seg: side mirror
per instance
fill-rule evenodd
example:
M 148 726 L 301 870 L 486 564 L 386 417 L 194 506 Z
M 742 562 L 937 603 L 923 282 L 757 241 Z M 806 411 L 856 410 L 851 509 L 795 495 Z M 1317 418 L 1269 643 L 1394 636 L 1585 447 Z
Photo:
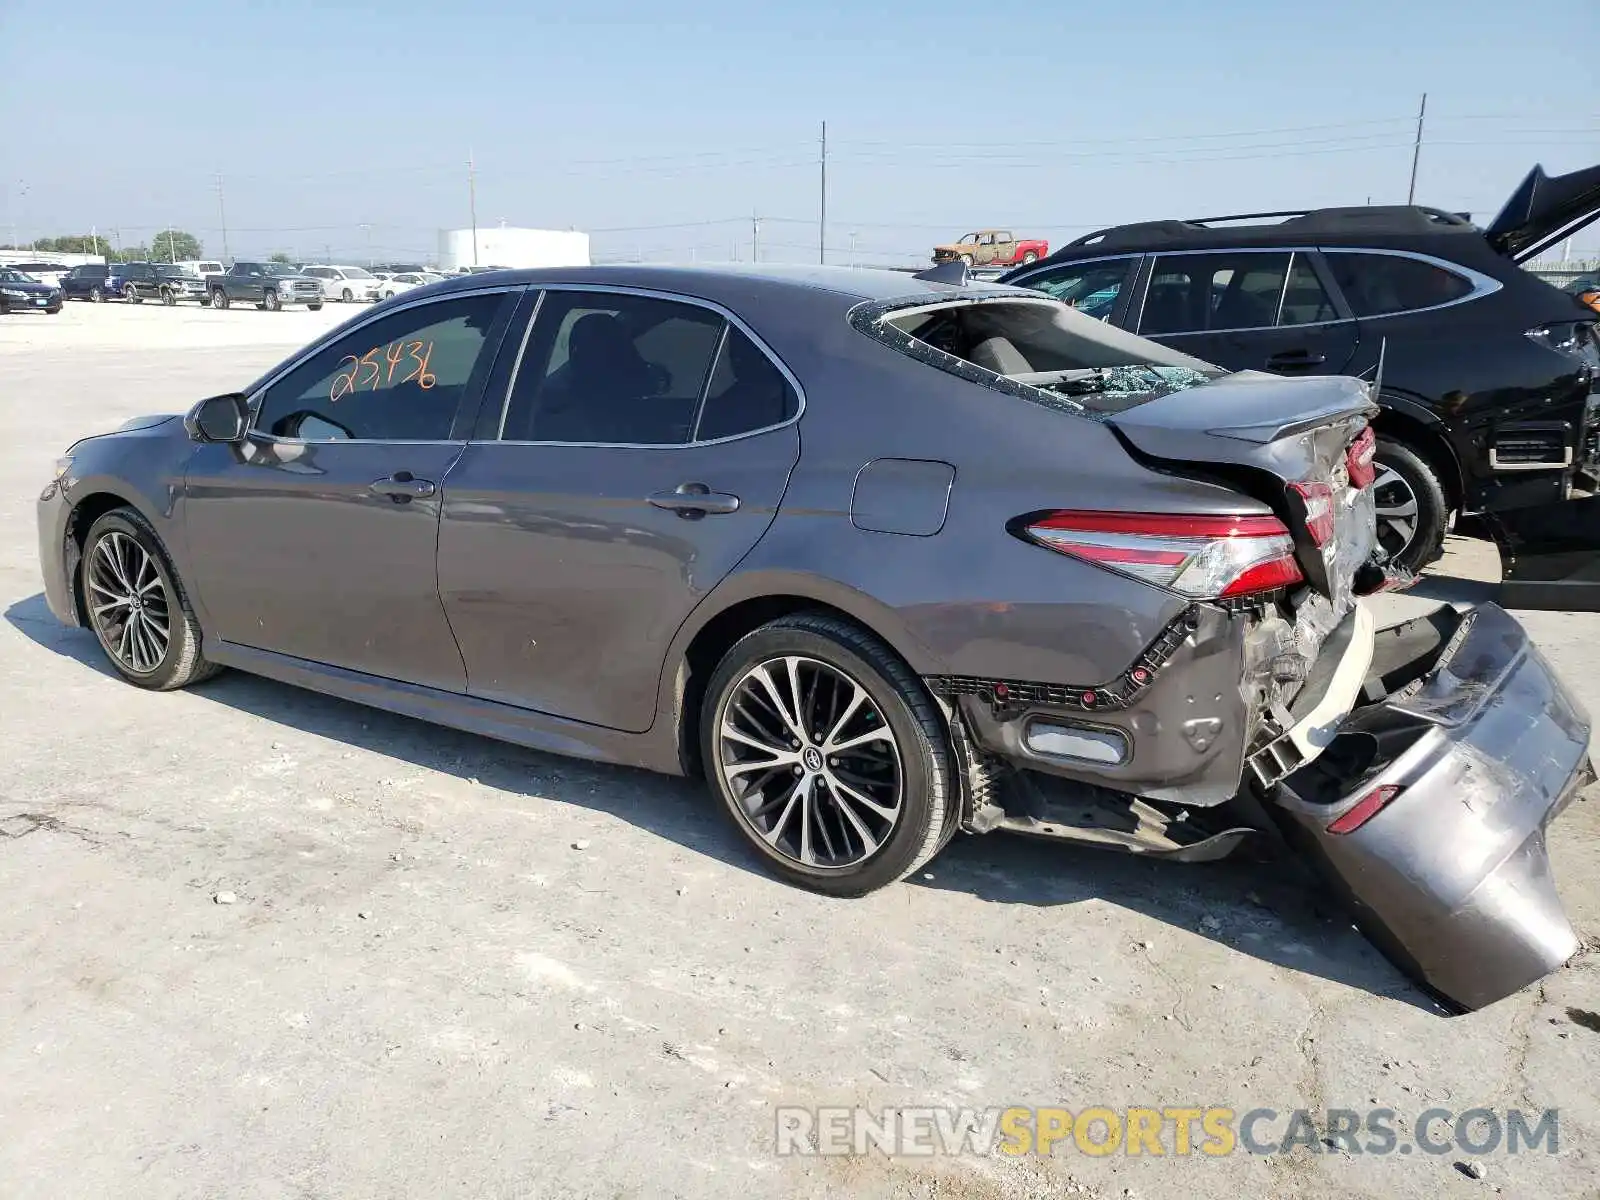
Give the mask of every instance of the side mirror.
M 243 439 L 248 423 L 248 410 L 245 397 L 237 392 L 208 398 L 195 405 L 183 420 L 190 438 L 198 442 L 235 443 Z

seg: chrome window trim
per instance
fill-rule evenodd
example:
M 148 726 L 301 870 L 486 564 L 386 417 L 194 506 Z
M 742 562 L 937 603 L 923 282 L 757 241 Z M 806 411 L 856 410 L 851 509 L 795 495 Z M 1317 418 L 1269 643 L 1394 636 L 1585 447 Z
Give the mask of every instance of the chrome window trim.
M 527 285 L 503 286 L 482 287 L 398 302 L 389 307 L 371 309 L 348 328 L 336 329 L 285 363 L 251 393 L 246 402 L 250 412 L 250 422 L 245 437 L 273 444 L 321 446 L 332 445 L 404 445 L 466 445 L 466 439 L 335 439 L 313 440 L 283 438 L 259 432 L 256 426 L 265 392 L 332 343 L 354 334 L 376 322 L 408 310 L 468 297 L 497 294 L 507 296 L 528 290 Z
M 1180 333 L 1163 333 L 1154 336 L 1170 338 L 1271 330 L 1316 328 L 1364 320 L 1370 321 L 1440 310 L 1467 303 L 1501 290 L 1502 282 L 1471 268 L 1419 252 L 1384 248 L 1349 246 L 1278 245 L 1261 247 L 1213 248 L 1156 251 L 1149 254 L 1152 261 L 1150 275 L 1153 280 L 1160 258 L 1197 254 L 1287 253 L 1291 255 L 1290 271 L 1293 266 L 1293 256 L 1299 254 L 1367 254 L 1410 259 L 1430 265 L 1466 280 L 1472 285 L 1472 290 L 1462 297 L 1439 304 L 1364 317 L 1342 317 L 1334 320 L 1285 326 L 1279 325 L 1184 331 Z M 1145 337 L 1152 336 L 1139 330 L 1149 290 L 1149 280 L 1141 297 L 1138 318 L 1131 331 Z
M 790 419 L 722 438 L 671 443 L 643 443 L 544 441 L 514 439 L 474 440 L 473 444 L 493 444 L 523 446 L 560 446 L 582 448 L 677 450 L 723 444 L 775 431 L 798 423 L 807 408 L 806 395 L 797 377 L 769 345 L 739 316 L 715 301 L 656 289 L 619 284 L 552 283 L 539 285 L 542 293 L 551 291 L 601 293 L 636 296 L 699 307 L 715 313 L 744 333 L 785 378 L 797 395 L 797 411 Z M 499 427 L 504 430 L 510 402 L 522 364 L 520 350 L 516 368 L 508 382 Z M 533 330 L 537 310 L 528 321 L 527 331 Z

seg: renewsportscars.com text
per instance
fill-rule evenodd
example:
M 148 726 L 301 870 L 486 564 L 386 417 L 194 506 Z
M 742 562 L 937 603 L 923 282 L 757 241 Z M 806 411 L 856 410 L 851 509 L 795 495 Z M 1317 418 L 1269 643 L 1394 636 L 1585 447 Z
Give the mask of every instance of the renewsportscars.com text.
M 979 1109 L 904 1106 L 875 1109 L 844 1107 L 781 1107 L 776 1110 L 775 1148 L 777 1155 L 830 1156 L 862 1155 L 874 1150 L 890 1156 L 977 1155 L 1049 1155 L 1062 1152 L 1095 1156 L 1227 1156 L 1241 1151 L 1259 1155 L 1335 1152 L 1364 1155 L 1557 1153 L 1559 1149 L 1559 1110 L 1425 1109 L 1406 1120 L 1393 1108 L 1322 1110 L 1180 1106 L 1109 1108 L 1012 1107 Z

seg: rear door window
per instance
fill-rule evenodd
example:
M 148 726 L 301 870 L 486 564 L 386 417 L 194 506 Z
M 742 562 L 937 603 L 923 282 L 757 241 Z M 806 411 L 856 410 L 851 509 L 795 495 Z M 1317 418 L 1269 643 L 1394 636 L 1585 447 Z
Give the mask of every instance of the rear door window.
M 1155 262 L 1141 312 L 1138 331 L 1146 336 L 1273 327 L 1277 321 L 1291 258 L 1290 252 L 1217 252 L 1160 255 Z
M 1473 291 L 1473 284 L 1465 278 L 1440 266 L 1404 255 L 1346 251 L 1329 249 L 1323 251 L 1333 276 L 1355 316 L 1371 317 L 1429 308 L 1454 302 L 1467 297 Z
M 1088 315 L 1101 320 L 1109 320 L 1129 283 L 1139 258 L 1131 257 L 1057 266 L 1035 273 L 1019 281 L 1019 285 L 1040 291 Z
M 702 397 L 722 339 L 725 321 L 719 314 L 699 306 L 624 293 L 550 291 L 543 298 L 507 408 L 502 437 L 507 440 L 619 445 L 680 445 L 691 441 Z

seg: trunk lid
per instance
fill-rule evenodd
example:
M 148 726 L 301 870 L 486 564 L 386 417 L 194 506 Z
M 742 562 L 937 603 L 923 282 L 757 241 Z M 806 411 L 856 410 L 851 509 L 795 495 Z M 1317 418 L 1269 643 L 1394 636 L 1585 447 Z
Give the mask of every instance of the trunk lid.
M 1529 259 L 1600 218 L 1600 165 L 1553 177 L 1547 175 L 1541 166 L 1535 165 L 1484 232 L 1493 249 L 1519 263 Z
M 1376 521 L 1370 489 L 1351 486 L 1347 458 L 1352 444 L 1378 410 L 1365 383 L 1353 378 L 1333 376 L 1293 379 L 1257 372 L 1242 372 L 1153 399 L 1105 418 L 1134 455 L 1155 468 L 1193 475 L 1212 475 L 1269 504 L 1291 530 L 1308 584 L 1332 602 L 1323 619 L 1335 621 L 1354 604 L 1356 573 L 1372 558 L 1376 545 Z M 1325 487 L 1331 508 L 1333 530 L 1319 545 L 1310 525 L 1314 494 Z

